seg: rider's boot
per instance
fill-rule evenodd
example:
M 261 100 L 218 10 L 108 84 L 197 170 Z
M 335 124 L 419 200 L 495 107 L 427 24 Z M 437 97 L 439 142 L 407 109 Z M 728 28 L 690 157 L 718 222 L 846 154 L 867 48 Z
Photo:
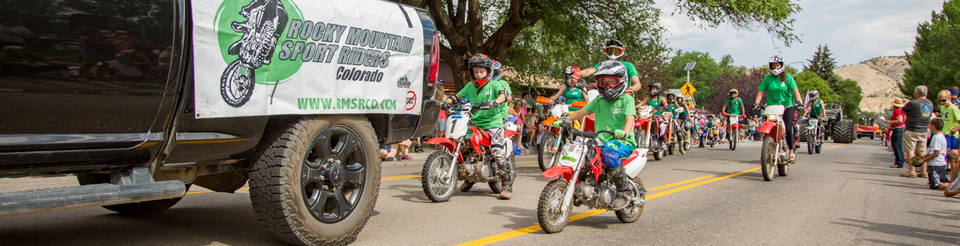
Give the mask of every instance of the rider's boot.
M 501 173 L 502 187 L 501 192 L 499 195 L 499 199 L 507 200 L 511 198 L 512 196 L 512 187 L 513 181 L 510 176 L 509 171 L 505 171 Z
M 466 192 L 470 190 L 473 186 L 476 183 L 468 181 L 464 181 L 460 187 L 459 188 L 461 192 Z
M 619 166 L 613 169 L 609 169 L 609 173 L 612 180 L 617 187 L 617 191 L 620 192 L 625 191 L 629 191 L 630 184 L 631 182 L 627 176 L 624 171 L 624 166 Z

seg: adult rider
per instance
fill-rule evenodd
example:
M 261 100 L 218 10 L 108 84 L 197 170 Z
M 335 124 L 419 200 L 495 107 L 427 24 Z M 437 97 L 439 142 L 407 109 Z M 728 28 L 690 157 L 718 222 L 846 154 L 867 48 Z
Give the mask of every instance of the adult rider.
M 624 55 L 626 50 L 624 44 L 618 40 L 610 39 L 604 44 L 603 53 L 611 60 L 616 60 L 626 67 L 625 68 L 628 75 L 628 80 L 625 82 L 627 87 L 626 93 L 631 94 L 635 91 L 639 90 L 641 86 L 638 73 L 633 63 L 618 60 Z M 591 68 L 586 68 L 579 72 L 580 77 L 585 78 L 594 74 L 602 63 L 602 61 Z
M 564 72 L 566 76 L 564 87 L 555 94 L 550 97 L 551 101 L 557 101 L 562 96 L 563 96 L 565 104 L 570 105 L 568 110 L 572 113 L 580 109 L 572 105 L 573 102 L 582 101 L 587 101 L 586 92 L 584 89 L 586 82 L 579 76 L 580 68 L 576 66 L 568 66 Z M 574 122 L 574 128 L 581 129 L 579 122 Z
M 471 122 L 479 128 L 488 132 L 490 136 L 490 148 L 499 170 L 509 170 L 509 163 L 507 159 L 504 121 L 507 117 L 507 106 L 502 103 L 507 100 L 510 93 L 509 87 L 505 87 L 506 83 L 497 80 L 491 81 L 493 74 L 492 68 L 494 61 L 484 54 L 477 54 L 468 61 L 469 75 L 473 86 L 466 86 L 456 94 L 461 98 L 468 98 L 471 104 L 478 105 L 479 110 L 471 117 Z M 510 199 L 512 192 L 512 186 L 513 182 L 510 178 L 509 172 L 501 172 L 501 179 L 505 184 L 499 195 L 500 199 Z M 465 181 L 464 185 L 469 185 Z
M 737 119 L 742 113 L 746 112 L 742 99 L 738 97 L 738 89 L 731 89 L 729 92 L 730 97 L 726 100 L 721 112 L 727 114 L 731 117 Z M 733 129 L 727 130 L 728 134 L 734 133 Z M 732 122 L 726 122 L 728 126 L 732 126 Z M 729 118 L 724 118 L 723 121 L 729 121 Z M 729 107 L 729 113 L 727 110 Z
M 755 101 L 755 108 L 759 109 L 760 102 L 763 97 L 767 96 L 766 105 L 781 105 L 786 107 L 783 115 L 783 119 L 786 127 L 785 132 L 787 144 L 789 150 L 790 162 L 796 161 L 796 156 L 794 142 L 794 126 L 796 111 L 792 106 L 801 104 L 799 91 L 793 77 L 785 72 L 785 68 L 783 60 L 778 54 L 770 58 L 768 64 L 771 74 L 766 75 L 761 81 Z

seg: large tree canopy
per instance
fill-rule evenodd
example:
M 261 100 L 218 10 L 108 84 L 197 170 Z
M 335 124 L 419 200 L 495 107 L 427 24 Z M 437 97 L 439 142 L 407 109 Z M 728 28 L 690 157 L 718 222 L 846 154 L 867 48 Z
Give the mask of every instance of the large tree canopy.
M 598 49 L 602 40 L 609 38 L 616 38 L 624 41 L 637 56 L 624 58 L 643 65 L 647 58 L 662 58 L 663 42 L 659 34 L 663 31 L 657 22 L 659 14 L 657 2 L 649 0 L 393 0 L 403 3 L 428 9 L 445 41 L 441 48 L 441 58 L 448 62 L 455 74 L 457 89 L 461 88 L 466 80 L 466 60 L 474 54 L 482 53 L 503 61 L 531 61 L 526 68 L 549 69 L 553 71 L 536 71 L 545 74 L 550 74 L 558 68 L 568 65 L 585 66 L 600 60 Z M 726 22 L 742 30 L 763 29 L 788 45 L 799 40 L 792 32 L 794 19 L 790 17 L 801 9 L 789 0 L 745 0 L 737 1 L 681 0 L 675 2 L 679 13 L 687 15 L 703 27 L 715 27 Z M 656 69 L 661 63 L 646 64 L 646 69 Z M 530 27 L 531 31 L 526 38 L 521 34 Z M 531 54 L 531 51 L 542 52 L 549 56 Z M 524 47 L 517 49 L 510 49 L 519 44 Z M 523 57 L 532 57 L 535 61 Z
M 931 22 L 924 22 L 919 24 L 913 52 L 907 54 L 907 59 L 911 67 L 905 71 L 904 82 L 900 87 L 901 92 L 907 95 L 913 95 L 914 86 L 925 85 L 929 87 L 931 94 L 935 94 L 937 91 L 946 89 L 950 86 L 960 85 L 960 39 L 960 0 L 949 0 L 944 2 L 942 12 L 932 12 Z

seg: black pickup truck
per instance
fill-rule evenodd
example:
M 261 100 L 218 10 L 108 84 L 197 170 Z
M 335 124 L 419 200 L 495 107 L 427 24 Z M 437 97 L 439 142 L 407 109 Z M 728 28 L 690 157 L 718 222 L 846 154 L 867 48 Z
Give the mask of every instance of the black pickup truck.
M 277 115 L 213 118 L 199 118 L 195 110 L 194 50 L 212 48 L 193 41 L 192 4 L 209 1 L 174 0 L 168 1 L 137 0 L 113 1 L 90 0 L 84 1 L 7 1 L 0 9 L 0 45 L 4 46 L 0 57 L 0 178 L 73 174 L 81 186 L 0 193 L 0 217 L 67 209 L 100 206 L 124 214 L 148 214 L 161 212 L 175 205 L 193 184 L 218 192 L 233 192 L 249 184 L 252 206 L 262 224 L 286 242 L 306 245 L 351 243 L 370 216 L 377 199 L 380 180 L 379 146 L 430 134 L 438 119 L 439 103 L 431 98 L 437 74 L 438 40 L 429 12 L 390 2 L 371 2 L 401 9 L 405 19 L 385 20 L 423 27 L 423 64 L 415 64 L 413 71 L 424 74 L 423 81 L 410 89 L 419 93 L 418 114 L 357 114 Z M 292 4 L 286 0 L 239 0 L 248 6 L 276 3 Z M 319 78 L 313 83 L 329 83 Z M 386 18 L 366 15 L 361 18 Z

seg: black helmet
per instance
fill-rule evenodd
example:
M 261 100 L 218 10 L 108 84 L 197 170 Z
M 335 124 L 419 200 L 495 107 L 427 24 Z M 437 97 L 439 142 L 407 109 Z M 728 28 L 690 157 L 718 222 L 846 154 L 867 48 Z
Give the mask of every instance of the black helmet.
M 596 78 L 600 93 L 606 101 L 610 101 L 617 100 L 626 91 L 627 85 L 627 74 L 626 67 L 619 61 L 608 60 L 603 62 L 599 65 L 597 70 L 594 74 L 595 79 Z M 601 79 L 609 77 L 616 77 L 616 84 L 609 84 L 601 83 Z
M 482 54 L 477 54 L 468 60 L 468 70 L 469 68 L 468 74 L 472 82 L 478 89 L 483 87 L 490 79 L 493 76 L 492 71 L 493 64 L 493 60 L 486 55 Z M 482 78 L 475 78 L 474 74 L 472 70 L 473 67 L 482 67 L 487 69 L 487 75 Z
M 625 45 L 618 40 L 610 39 L 605 44 L 602 51 L 610 60 L 615 60 L 621 57 L 625 54 Z
M 811 100 L 819 98 L 820 94 L 818 90 L 812 90 L 808 92 L 808 95 Z
M 648 87 L 654 87 L 657 89 L 656 92 L 652 92 L 651 91 L 650 96 L 655 96 L 659 94 L 661 92 L 662 88 L 661 84 L 658 82 L 654 82 L 650 84 L 649 83 Z

